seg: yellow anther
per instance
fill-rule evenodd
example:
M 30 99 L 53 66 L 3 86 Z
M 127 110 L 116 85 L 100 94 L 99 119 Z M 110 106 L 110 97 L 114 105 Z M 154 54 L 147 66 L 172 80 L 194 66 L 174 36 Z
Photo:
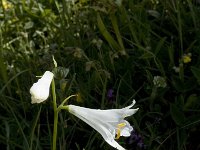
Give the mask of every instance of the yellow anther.
M 122 127 L 126 126 L 126 123 L 120 123 L 116 126 L 118 126 L 118 128 L 122 128 Z

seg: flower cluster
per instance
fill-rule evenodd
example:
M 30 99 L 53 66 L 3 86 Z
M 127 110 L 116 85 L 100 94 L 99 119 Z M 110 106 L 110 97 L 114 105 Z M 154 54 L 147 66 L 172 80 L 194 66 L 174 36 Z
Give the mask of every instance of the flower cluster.
M 153 81 L 154 86 L 159 87 L 165 88 L 167 85 L 165 78 L 164 78 L 160 76 L 154 76 Z

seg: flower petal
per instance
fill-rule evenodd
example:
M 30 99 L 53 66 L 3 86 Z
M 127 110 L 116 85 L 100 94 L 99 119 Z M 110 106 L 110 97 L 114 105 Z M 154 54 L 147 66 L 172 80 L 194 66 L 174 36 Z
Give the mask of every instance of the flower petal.
M 32 87 L 31 86 L 30 91 L 32 102 L 31 100 L 32 105 L 34 103 L 40 103 L 44 101 L 48 98 L 49 94 L 50 85 L 53 78 L 53 73 L 49 71 L 46 71 L 42 77 L 42 78 L 37 81 L 39 82 L 34 83 Z
M 128 121 L 124 120 L 124 118 L 133 114 L 139 109 L 130 109 L 135 103 L 135 101 L 133 101 L 133 102 L 130 106 L 120 109 L 100 110 L 81 107 L 73 105 L 68 105 L 68 108 L 69 112 L 73 114 L 88 124 L 101 134 L 105 141 L 112 146 L 120 150 L 124 150 L 124 148 L 117 143 L 114 139 L 116 138 L 114 137 L 118 138 L 121 136 L 126 136 L 124 137 L 130 136 L 130 132 L 133 130 L 133 127 L 131 127 Z M 117 135 L 117 136 L 114 135 L 118 134 Z
M 105 138 L 105 141 L 113 147 L 119 150 L 126 150 L 114 140 L 106 140 Z

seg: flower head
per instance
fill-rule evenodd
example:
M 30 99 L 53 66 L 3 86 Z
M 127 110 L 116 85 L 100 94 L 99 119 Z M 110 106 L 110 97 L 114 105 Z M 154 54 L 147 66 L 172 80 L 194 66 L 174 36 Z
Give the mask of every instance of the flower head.
M 154 76 L 153 81 L 154 86 L 159 87 L 165 88 L 167 85 L 165 78 L 164 78 L 160 76 Z
M 34 83 L 32 87 L 31 86 L 30 91 L 32 102 L 31 100 L 32 105 L 34 103 L 40 103 L 44 101 L 48 98 L 49 94 L 50 85 L 54 75 L 53 74 L 52 72 L 48 71 L 46 71 L 42 77 L 42 78 L 37 81 L 39 82 Z
M 120 109 L 110 109 L 106 110 L 92 109 L 71 105 L 68 105 L 68 109 L 70 113 L 71 113 L 82 120 L 88 124 L 101 134 L 105 141 L 109 144 L 115 148 L 117 148 L 119 150 L 126 150 L 116 142 L 115 139 L 117 139 L 121 136 L 123 136 L 127 137 L 131 135 L 132 134 L 130 134 L 133 129 L 132 125 L 131 127 L 128 121 L 124 120 L 124 118 L 132 115 L 136 113 L 139 108 L 135 109 L 130 109 L 135 103 L 135 99 L 130 106 Z
M 2 3 L 2 5 L 5 10 L 9 9 L 13 7 L 13 5 L 6 0 L 3 0 Z
M 183 63 L 188 63 L 192 61 L 192 57 L 191 59 L 192 54 L 190 53 L 186 54 L 185 53 L 182 57 Z

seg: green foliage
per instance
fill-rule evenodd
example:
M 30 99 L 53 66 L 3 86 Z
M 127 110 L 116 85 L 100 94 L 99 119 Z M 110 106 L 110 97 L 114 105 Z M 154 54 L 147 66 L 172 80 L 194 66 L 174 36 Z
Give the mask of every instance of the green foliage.
M 200 134 L 200 127 L 200 106 L 199 102 L 200 96 L 200 57 L 199 53 L 200 47 L 200 5 L 198 1 L 186 0 L 182 1 L 178 0 L 173 1 L 165 0 L 123 0 L 121 5 L 114 0 L 88 0 L 66 1 L 50 0 L 44 1 L 6 0 L 0 0 L 0 118 L 0 146 L 4 149 L 27 149 L 34 150 L 51 149 L 53 121 L 52 96 L 42 105 L 31 105 L 29 90 L 32 84 L 37 80 L 36 76 L 40 76 L 47 70 L 51 71 L 54 66 L 53 55 L 59 66 L 55 71 L 58 102 L 72 94 L 79 94 L 78 98 L 69 101 L 69 103 L 97 109 L 121 108 L 131 103 L 132 99 L 136 99 L 136 106 L 141 109 L 129 120 L 142 139 L 147 148 L 140 148 L 137 142 L 130 139 L 119 139 L 119 143 L 128 149 L 160 149 L 164 150 L 175 149 L 199 149 L 199 142 L 194 136 Z M 84 123 L 63 111 L 59 116 L 57 149 L 110 149 L 101 136 Z M 158 76 L 162 79 L 162 86 L 153 80 Z M 107 96 L 110 89 L 114 91 L 111 97 Z M 183 60 L 187 56 L 187 61 Z
M 196 67 L 192 66 L 191 69 L 192 72 L 194 76 L 197 80 L 197 81 L 200 85 L 200 69 Z

